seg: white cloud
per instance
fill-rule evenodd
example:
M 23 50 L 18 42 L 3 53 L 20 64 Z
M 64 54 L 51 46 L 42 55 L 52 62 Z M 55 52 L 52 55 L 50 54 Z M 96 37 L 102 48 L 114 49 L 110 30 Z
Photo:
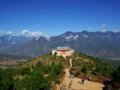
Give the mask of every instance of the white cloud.
M 10 31 L 9 31 L 5 33 L 7 34 L 5 35 L 12 35 L 14 33 Z
M 115 33 L 120 32 L 118 31 L 120 30 L 116 29 L 111 30 Z
M 101 24 L 101 27 L 106 27 L 106 24 Z
M 14 33 L 10 31 L 6 32 L 2 32 L 1 30 L 0 35 L 12 35 Z
M 23 35 L 25 35 L 29 33 L 29 31 L 28 30 L 24 30 L 20 33 Z
M 99 28 L 101 32 L 105 33 L 107 31 L 111 31 L 115 33 L 120 32 L 120 29 L 116 28 L 111 28 L 105 24 L 101 24 Z
M 100 27 L 100 31 L 104 33 L 105 32 L 107 31 L 107 27 L 106 26 L 108 25 L 104 24 L 101 24 Z
M 102 31 L 100 32 L 104 32 L 103 33 L 107 31 L 108 30 L 104 28 L 100 30 Z

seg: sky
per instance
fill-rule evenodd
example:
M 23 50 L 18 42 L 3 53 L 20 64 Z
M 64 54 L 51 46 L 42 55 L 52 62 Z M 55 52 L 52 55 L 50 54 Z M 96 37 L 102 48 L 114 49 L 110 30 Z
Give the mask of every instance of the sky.
M 80 32 L 84 30 L 91 31 L 120 31 L 120 0 L 0 0 L 0 33 L 6 32 L 7 33 L 12 33 L 15 35 L 17 35 L 21 33 L 26 30 L 32 32 L 39 32 L 48 35 L 58 35 L 63 33 L 67 31 Z

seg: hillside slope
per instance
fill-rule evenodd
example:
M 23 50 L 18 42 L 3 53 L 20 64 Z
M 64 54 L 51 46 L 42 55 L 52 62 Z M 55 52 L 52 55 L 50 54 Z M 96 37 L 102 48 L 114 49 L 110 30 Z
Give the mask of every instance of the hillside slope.
M 24 62 L 17 67 L 5 69 L 0 69 L 0 90 L 9 90 L 9 88 L 11 88 L 10 90 L 13 90 L 13 88 L 19 90 L 24 90 L 22 89 L 29 90 L 50 90 L 51 88 L 55 88 L 56 84 L 58 84 L 62 83 L 65 74 L 64 70 L 70 66 L 69 60 L 72 59 L 72 62 L 73 64 L 71 68 L 70 73 L 76 76 L 76 77 L 80 77 L 82 76 L 86 77 L 90 75 L 92 76 L 92 80 L 94 81 L 99 80 L 96 82 L 100 82 L 100 80 L 104 81 L 105 78 L 110 79 L 111 74 L 110 74 L 113 70 L 111 66 L 109 64 L 105 63 L 104 63 L 97 58 L 83 54 L 79 53 L 76 53 L 71 56 L 72 57 L 64 58 L 62 56 L 48 55 L 48 54 L 38 57 L 32 59 L 28 61 Z

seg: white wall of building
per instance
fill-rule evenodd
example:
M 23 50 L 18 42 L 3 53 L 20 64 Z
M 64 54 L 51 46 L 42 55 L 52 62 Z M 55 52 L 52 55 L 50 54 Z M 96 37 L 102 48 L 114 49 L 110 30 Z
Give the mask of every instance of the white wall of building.
M 67 51 L 66 50 L 64 55 L 61 51 L 59 51 L 54 49 L 53 51 L 52 49 L 52 55 L 54 55 L 56 53 L 57 56 L 64 56 L 62 57 L 70 56 L 75 52 L 73 51 L 75 50 L 71 49 Z

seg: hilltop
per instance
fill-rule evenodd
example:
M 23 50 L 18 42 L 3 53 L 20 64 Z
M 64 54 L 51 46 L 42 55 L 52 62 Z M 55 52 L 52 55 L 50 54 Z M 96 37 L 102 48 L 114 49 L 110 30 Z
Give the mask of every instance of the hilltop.
M 34 66 L 38 63 L 41 62 L 47 65 L 51 65 L 53 63 L 57 63 L 55 64 L 59 63 L 63 63 L 65 66 L 69 66 L 66 64 L 68 64 L 68 60 L 61 56 L 57 56 L 49 54 L 45 54 L 45 55 L 40 56 L 32 59 L 28 61 L 27 62 L 22 64 L 23 67 L 29 67 Z
M 0 69 L 0 89 L 5 90 L 10 90 L 14 88 L 18 90 L 42 90 L 40 89 L 45 90 L 55 89 L 56 85 L 58 85 L 62 83 L 64 79 L 65 72 L 64 70 L 70 66 L 69 59 L 72 59 L 73 66 L 71 67 L 70 72 L 73 75 L 80 78 L 84 76 L 85 77 L 91 76 L 92 77 L 92 81 L 99 82 L 103 83 L 105 79 L 109 80 L 116 80 L 115 78 L 112 79 L 111 74 L 112 73 L 113 73 L 112 75 L 116 75 L 112 66 L 99 60 L 99 58 L 97 58 L 84 54 L 80 53 L 76 53 L 71 56 L 66 58 L 64 58 L 61 56 L 52 55 L 48 54 L 34 58 L 19 65 L 18 67 L 5 69 Z M 119 84 L 119 80 L 120 79 L 117 79 L 118 81 L 114 81 Z M 119 78 L 119 76 L 118 74 L 118 78 Z M 117 69 L 116 71 L 118 72 Z

